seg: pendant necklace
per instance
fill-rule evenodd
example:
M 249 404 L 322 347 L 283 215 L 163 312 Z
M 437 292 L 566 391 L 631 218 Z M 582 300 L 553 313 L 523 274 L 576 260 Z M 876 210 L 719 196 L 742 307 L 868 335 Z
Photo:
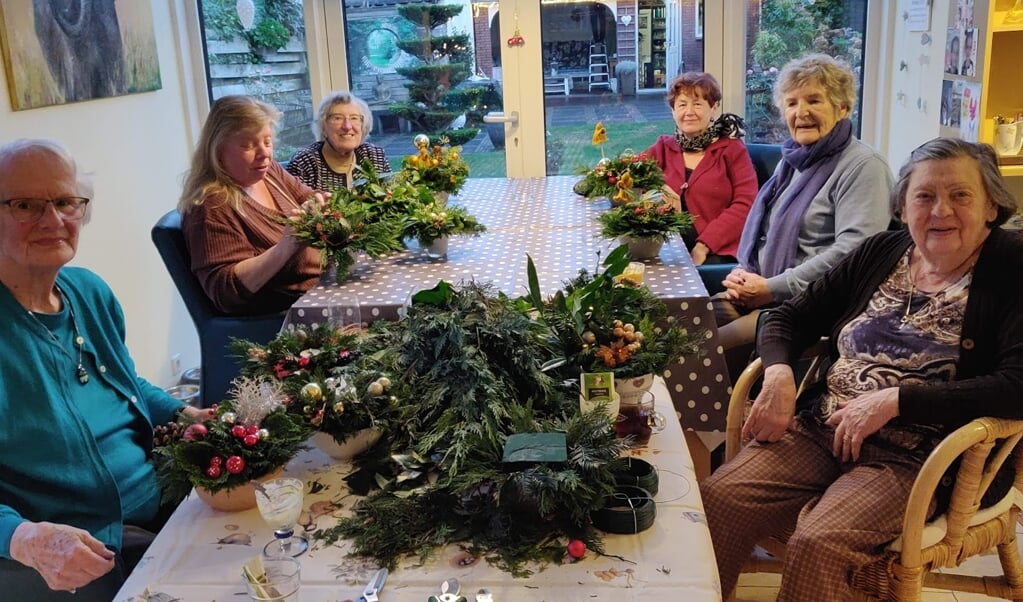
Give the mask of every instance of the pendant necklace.
M 924 306 L 911 314 L 911 309 L 913 298 L 917 291 L 912 270 L 912 251 L 910 251 L 910 255 L 907 261 L 907 274 L 910 284 L 909 294 L 905 304 L 905 310 L 900 322 L 900 326 L 904 326 L 912 322 L 916 316 L 926 305 L 930 304 L 933 298 L 943 293 L 954 285 L 961 281 L 973 268 L 975 264 L 970 264 L 968 268 L 955 280 L 947 284 L 938 291 L 931 293 L 923 292 L 929 297 Z M 959 270 L 963 264 L 973 259 L 972 253 L 953 273 Z
M 77 365 L 75 371 L 78 381 L 83 385 L 88 383 L 90 376 L 83 364 L 83 353 L 84 339 L 81 335 L 78 327 L 75 313 L 73 307 L 67 297 L 58 285 L 57 290 L 63 302 L 68 309 L 71 320 L 74 333 L 74 343 L 78 349 Z M 74 362 L 75 358 L 64 346 L 53 332 L 37 317 L 33 311 L 29 310 L 28 313 L 47 333 L 60 350 L 70 359 Z

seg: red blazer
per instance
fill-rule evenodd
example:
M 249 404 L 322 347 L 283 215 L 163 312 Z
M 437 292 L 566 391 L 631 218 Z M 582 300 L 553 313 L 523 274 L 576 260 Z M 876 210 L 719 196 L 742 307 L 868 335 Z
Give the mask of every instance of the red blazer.
M 739 239 L 752 203 L 758 191 L 756 174 L 745 144 L 737 139 L 721 138 L 707 147 L 705 156 L 695 169 L 690 180 L 686 182 L 684 156 L 673 135 L 662 135 L 646 152 L 653 157 L 664 172 L 666 184 L 677 193 L 685 190 L 684 199 L 688 212 L 693 215 L 698 241 L 703 242 L 714 255 L 737 256 Z

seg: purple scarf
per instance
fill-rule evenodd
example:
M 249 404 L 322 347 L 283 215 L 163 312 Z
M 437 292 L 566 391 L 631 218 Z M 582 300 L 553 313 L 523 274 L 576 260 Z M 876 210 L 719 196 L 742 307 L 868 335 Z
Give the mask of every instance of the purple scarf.
M 841 154 L 852 141 L 852 125 L 850 119 L 841 119 L 829 133 L 813 144 L 802 146 L 791 139 L 784 142 L 782 148 L 782 160 L 775 172 L 759 191 L 745 223 L 739 243 L 738 260 L 745 268 L 766 278 L 776 276 L 794 265 L 798 244 L 798 236 L 804 215 L 809 205 L 832 174 Z M 758 241 L 764 220 L 769 216 L 776 201 L 781 203 L 775 212 L 764 245 L 764 265 L 759 265 Z M 803 172 L 800 189 L 792 190 L 783 200 L 776 197 L 789 186 L 795 171 Z

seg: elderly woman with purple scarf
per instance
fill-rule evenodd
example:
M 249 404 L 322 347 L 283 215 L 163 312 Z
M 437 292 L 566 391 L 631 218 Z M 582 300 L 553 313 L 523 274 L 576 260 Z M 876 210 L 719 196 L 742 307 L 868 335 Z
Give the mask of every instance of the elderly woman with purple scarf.
M 885 160 L 853 135 L 849 115 L 856 102 L 854 75 L 846 65 L 827 55 L 813 54 L 789 62 L 779 74 L 773 96 L 792 137 L 782 145 L 783 158 L 754 201 L 741 236 L 738 251 L 739 266 L 722 281 L 726 290 L 713 299 L 721 343 L 726 350 L 733 377 L 743 368 L 753 347 L 758 314 L 763 308 L 783 302 L 804 290 L 867 237 L 886 229 L 891 219 L 887 201 L 893 178 Z

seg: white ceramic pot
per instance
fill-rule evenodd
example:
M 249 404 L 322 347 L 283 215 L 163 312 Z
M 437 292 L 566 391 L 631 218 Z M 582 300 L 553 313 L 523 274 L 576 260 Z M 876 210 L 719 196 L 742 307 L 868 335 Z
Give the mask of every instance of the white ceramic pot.
M 381 438 L 381 431 L 371 428 L 367 428 L 359 431 L 350 436 L 341 443 L 336 442 L 332 435 L 318 431 L 311 436 L 313 444 L 332 458 L 345 462 L 349 462 L 372 447 Z
M 233 488 L 211 492 L 204 488 L 196 487 L 195 491 L 198 497 L 212 509 L 225 512 L 234 512 L 246 510 L 256 507 L 255 491 L 250 482 Z M 283 476 L 285 467 L 281 467 L 270 473 L 254 480 L 264 482 Z
M 627 245 L 630 257 L 635 260 L 642 260 L 654 258 L 658 255 L 664 243 L 664 239 L 655 237 L 638 237 L 624 236 L 620 238 L 620 242 Z
M 448 250 L 449 238 L 448 236 L 443 236 L 437 239 L 436 239 L 424 247 L 426 255 L 431 258 L 446 258 Z

